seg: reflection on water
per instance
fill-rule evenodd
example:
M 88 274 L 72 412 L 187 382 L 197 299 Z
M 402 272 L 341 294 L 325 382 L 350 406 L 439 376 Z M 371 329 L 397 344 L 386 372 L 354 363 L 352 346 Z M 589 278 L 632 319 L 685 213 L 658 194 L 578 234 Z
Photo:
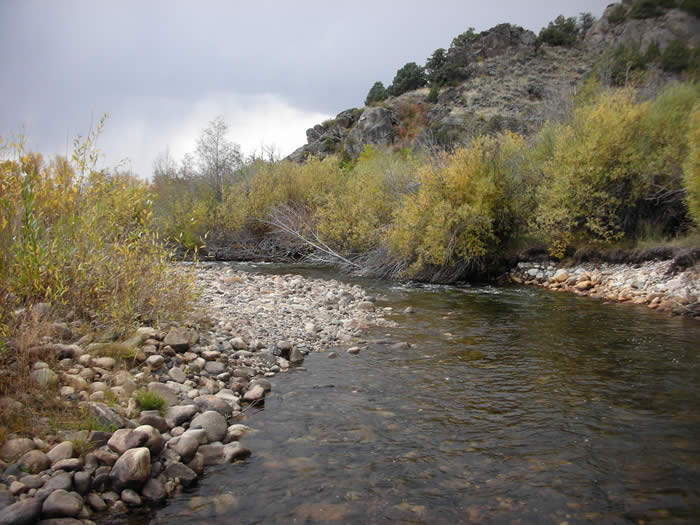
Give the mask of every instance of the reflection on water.
M 340 359 L 330 360 L 323 353 L 309 356 L 305 369 L 276 376 L 265 409 L 249 416 L 245 423 L 259 431 L 244 441 L 254 455 L 244 462 L 209 469 L 200 484 L 165 507 L 132 519 L 154 523 L 309 523 L 329 521 L 348 523 L 700 523 L 700 323 L 665 317 L 645 310 L 519 287 L 495 288 L 398 287 L 363 281 L 380 299 L 380 303 L 399 312 L 409 305 L 416 309 L 416 315 L 393 314 L 400 328 L 378 330 L 367 337 L 412 342 L 412 349 L 400 350 L 373 343 L 357 357 L 340 352 Z M 267 271 L 288 272 L 271 266 Z

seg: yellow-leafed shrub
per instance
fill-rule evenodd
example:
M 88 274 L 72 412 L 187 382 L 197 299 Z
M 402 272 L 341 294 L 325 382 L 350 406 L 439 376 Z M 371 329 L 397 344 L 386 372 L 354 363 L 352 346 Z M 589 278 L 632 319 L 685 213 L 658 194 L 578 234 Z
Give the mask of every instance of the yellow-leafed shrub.
M 689 128 L 688 135 L 689 153 L 686 161 L 683 166 L 684 173 L 683 176 L 684 187 L 687 194 L 687 204 L 692 218 L 696 225 L 700 226 L 700 103 L 696 103 L 689 118 Z

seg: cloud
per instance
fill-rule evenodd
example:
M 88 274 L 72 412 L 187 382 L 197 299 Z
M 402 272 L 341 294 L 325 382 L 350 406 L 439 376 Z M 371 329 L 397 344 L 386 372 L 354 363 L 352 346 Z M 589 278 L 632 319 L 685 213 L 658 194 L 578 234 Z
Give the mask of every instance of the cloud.
M 127 166 L 142 177 L 150 177 L 155 157 L 167 147 L 174 158 L 179 159 L 186 153 L 194 151 L 198 136 L 211 120 L 221 115 L 229 126 L 228 139 L 239 144 L 246 155 L 260 150 L 261 146 L 273 146 L 284 157 L 306 142 L 305 129 L 331 117 L 326 114 L 295 107 L 277 94 L 246 95 L 230 92 L 216 92 L 194 102 L 164 98 L 130 98 L 123 101 L 106 123 L 104 135 L 100 139 L 99 145 L 105 156 L 106 165 L 110 166 L 128 156 Z

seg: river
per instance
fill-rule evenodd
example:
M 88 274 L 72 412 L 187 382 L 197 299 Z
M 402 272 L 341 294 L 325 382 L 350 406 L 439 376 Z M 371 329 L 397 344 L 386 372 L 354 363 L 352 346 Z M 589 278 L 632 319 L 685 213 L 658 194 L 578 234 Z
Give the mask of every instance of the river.
M 301 369 L 276 376 L 263 410 L 248 410 L 245 424 L 256 430 L 242 442 L 254 452 L 245 462 L 209 468 L 201 481 L 163 507 L 130 517 L 131 522 L 160 524 L 297 523 L 335 522 L 340 523 L 700 523 L 700 322 L 661 315 L 640 307 L 596 301 L 525 287 L 452 287 L 405 285 L 352 278 L 317 269 L 251 265 L 237 268 L 276 273 L 298 273 L 357 282 L 379 298 L 378 305 L 392 309 L 397 328 L 374 329 L 366 335 L 370 343 L 357 357 L 338 350 L 339 358 L 330 360 L 325 353 L 310 354 Z M 398 341 L 408 341 L 412 347 L 401 351 L 391 346 Z M 416 313 L 402 313 L 410 305 Z

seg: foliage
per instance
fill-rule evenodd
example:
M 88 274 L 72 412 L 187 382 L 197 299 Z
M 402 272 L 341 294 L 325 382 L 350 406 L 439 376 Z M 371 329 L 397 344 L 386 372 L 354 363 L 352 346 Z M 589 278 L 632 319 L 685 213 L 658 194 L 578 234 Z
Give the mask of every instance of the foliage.
M 556 126 L 547 138 L 552 156 L 542 164 L 544 179 L 539 191 L 539 204 L 533 225 L 548 239 L 552 254 L 562 256 L 568 245 L 575 239 L 603 242 L 611 242 L 627 236 L 635 236 L 637 226 L 652 216 L 663 227 L 678 227 L 684 219 L 681 206 L 680 163 L 687 153 L 687 114 L 698 97 L 698 86 L 686 84 L 670 87 L 653 102 L 637 103 L 633 89 L 606 90 L 591 101 L 577 106 L 569 121 Z
M 48 302 L 58 309 L 72 309 L 78 316 L 124 329 L 136 323 L 155 323 L 164 318 L 180 318 L 192 305 L 193 289 L 189 277 L 180 275 L 169 265 L 169 254 L 160 243 L 153 221 L 151 196 L 145 184 L 124 173 L 96 169 L 98 157 L 95 143 L 101 129 L 101 124 L 84 139 L 76 139 L 72 160 L 58 157 L 47 164 L 40 155 L 25 152 L 22 142 L 10 144 L 4 149 L 5 161 L 0 164 L 0 279 L 2 335 L 8 335 L 9 313 L 15 308 L 40 302 Z
M 671 41 L 661 55 L 661 66 L 665 71 L 674 72 L 679 72 L 684 70 L 690 65 L 691 53 L 687 45 L 684 41 L 677 39 Z
M 659 17 L 664 14 L 665 9 L 675 7 L 675 0 L 639 0 L 631 7 L 629 15 L 633 18 L 642 19 Z
M 197 162 L 201 176 L 213 190 L 216 201 L 221 202 L 223 198 L 223 190 L 226 179 L 232 177 L 236 169 L 240 167 L 242 158 L 239 146 L 227 139 L 228 125 L 221 116 L 209 122 L 208 127 L 203 130 L 197 141 L 196 152 Z
M 432 85 L 429 92 L 428 97 L 427 95 L 426 100 L 429 104 L 430 103 L 434 104 L 438 102 L 439 90 L 439 89 L 438 85 Z
M 538 37 L 538 41 L 554 46 L 560 46 L 571 47 L 576 43 L 579 32 L 579 27 L 575 17 L 566 17 L 559 15 L 554 21 L 549 23 L 547 27 L 542 29 Z
M 440 70 L 445 66 L 447 59 L 446 50 L 443 48 L 437 48 L 427 60 L 424 68 L 428 80 L 432 87 L 440 83 Z
M 610 48 L 606 50 L 596 64 L 594 68 L 595 73 L 604 85 L 611 86 L 626 86 L 634 82 L 637 78 L 647 67 L 647 63 L 646 56 L 641 55 L 638 48 L 633 44 L 620 44 L 614 48 Z
M 168 406 L 166 400 L 162 398 L 155 393 L 143 390 L 136 391 L 133 396 L 140 409 L 144 411 L 151 410 L 158 410 L 161 414 L 164 413 Z
M 367 96 L 365 100 L 365 105 L 368 106 L 384 100 L 388 97 L 387 91 L 381 81 L 376 81 L 370 89 Z
M 596 20 L 595 16 L 589 12 L 583 12 L 579 14 L 578 27 L 578 32 L 581 37 L 585 36 L 586 32 L 595 24 Z
M 318 210 L 318 231 L 323 240 L 334 249 L 346 254 L 366 252 L 379 245 L 392 219 L 392 214 L 405 194 L 413 187 L 415 174 L 419 164 L 418 160 L 412 155 L 398 155 L 384 151 L 380 152 L 367 145 L 354 167 L 335 192 L 330 195 L 327 202 Z
M 623 22 L 624 22 L 627 16 L 627 10 L 624 5 L 618 4 L 612 9 L 607 18 L 610 24 L 614 25 L 618 25 Z
M 407 92 L 424 87 L 427 83 L 425 71 L 423 67 L 419 66 L 414 62 L 409 62 L 397 71 L 392 83 L 387 90 L 388 94 L 395 97 Z
M 683 10 L 700 18 L 700 0 L 682 0 L 679 7 Z
M 396 211 L 388 242 L 393 251 L 411 263 L 409 273 L 419 272 L 429 266 L 450 266 L 463 262 L 472 263 L 492 253 L 499 244 L 519 230 L 519 221 L 515 218 L 526 213 L 525 175 L 530 172 L 525 167 L 525 142 L 515 135 L 506 134 L 496 138 L 477 138 L 468 148 L 460 148 L 453 154 L 444 154 L 433 162 L 423 164 L 418 171 L 419 190 L 414 194 L 409 194 Z
M 687 197 L 687 203 L 691 217 L 697 226 L 700 226 L 700 103 L 696 103 L 689 117 L 688 142 L 689 150 L 687 158 L 683 166 L 683 182 Z

